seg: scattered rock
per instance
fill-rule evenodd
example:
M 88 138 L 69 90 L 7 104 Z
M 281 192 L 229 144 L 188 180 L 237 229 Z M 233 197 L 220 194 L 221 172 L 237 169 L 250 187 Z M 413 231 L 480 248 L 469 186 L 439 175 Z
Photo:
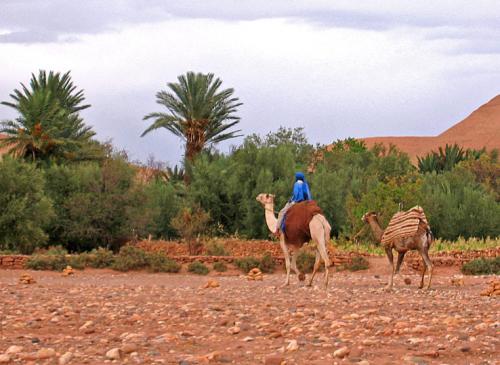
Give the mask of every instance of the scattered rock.
M 36 280 L 30 275 L 26 273 L 24 275 L 23 273 L 19 279 L 19 283 L 24 284 L 32 284 L 36 283 Z
M 205 288 L 216 288 L 220 286 L 219 282 L 217 280 L 211 279 L 202 287 Z
M 464 279 L 463 275 L 456 275 L 451 278 L 451 285 L 459 287 L 464 286 Z
M 5 353 L 8 354 L 16 354 L 22 352 L 24 348 L 21 346 L 12 345 L 7 349 Z
M 482 296 L 499 296 L 500 294 L 500 279 L 492 279 L 492 281 L 490 282 L 488 287 L 479 294 Z
M 67 352 L 61 356 L 58 361 L 58 364 L 61 365 L 65 365 L 69 364 L 69 363 L 73 357 L 73 354 L 71 352 Z
M 410 278 L 406 278 L 405 277 L 404 282 L 406 285 L 410 285 L 411 283 L 411 279 Z
M 43 348 L 37 351 L 37 358 L 40 359 L 45 359 L 53 357 L 56 355 L 56 351 L 52 348 Z
M 349 355 L 350 351 L 351 350 L 347 347 L 343 347 L 339 349 L 335 351 L 334 350 L 333 356 L 337 358 L 343 358 Z
M 125 345 L 124 343 L 120 349 L 124 354 L 127 354 L 138 351 L 138 345 L 134 343 L 126 343 Z
M 240 327 L 236 326 L 232 326 L 234 327 L 230 327 L 227 331 L 229 333 L 234 335 L 240 333 L 241 330 Z
M 248 272 L 247 277 L 248 280 L 261 281 L 263 280 L 263 275 L 259 268 L 253 268 Z
M 107 351 L 105 355 L 107 359 L 114 360 L 120 360 L 121 358 L 121 350 L 118 348 L 114 348 Z
M 11 360 L 10 356 L 7 354 L 0 354 L 0 363 L 9 363 Z
M 68 265 L 64 270 L 63 268 L 62 275 L 63 276 L 70 276 L 74 275 L 74 271 L 72 267 Z
M 300 348 L 299 347 L 297 340 L 291 340 L 287 347 L 286 348 L 287 351 L 290 352 L 296 351 Z
M 265 357 L 264 364 L 267 365 L 286 365 L 286 362 L 283 356 L 279 355 L 269 355 Z

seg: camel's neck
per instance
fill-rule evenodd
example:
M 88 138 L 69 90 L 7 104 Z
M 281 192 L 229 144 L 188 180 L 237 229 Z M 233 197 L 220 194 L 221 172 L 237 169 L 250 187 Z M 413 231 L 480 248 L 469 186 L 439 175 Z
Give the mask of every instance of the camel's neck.
M 265 217 L 268 228 L 271 232 L 275 232 L 277 227 L 277 219 L 274 214 L 274 204 L 270 203 L 268 203 L 264 205 L 265 211 Z
M 384 231 L 383 230 L 380 226 L 378 222 L 375 218 L 371 218 L 373 219 L 368 219 L 368 222 L 372 230 L 372 232 L 376 240 L 379 242 L 381 241 L 382 237 Z

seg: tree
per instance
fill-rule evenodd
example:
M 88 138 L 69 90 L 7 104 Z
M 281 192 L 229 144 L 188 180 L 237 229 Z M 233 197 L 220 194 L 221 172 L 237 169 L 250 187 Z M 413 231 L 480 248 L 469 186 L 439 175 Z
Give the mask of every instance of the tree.
M 43 172 L 31 164 L 7 157 L 0 161 L 0 250 L 10 250 L 28 254 L 32 253 L 34 249 L 46 243 L 48 238 L 44 229 L 54 217 L 54 213 L 51 200 L 44 194 L 44 179 Z
M 0 132 L 6 134 L 7 138 L 0 140 L 0 146 L 9 146 L 11 154 L 34 161 L 39 160 L 46 160 L 51 158 L 68 159 L 92 158 L 99 150 L 96 142 L 90 139 L 95 135 L 90 126 L 86 126 L 78 112 L 91 106 L 87 104 L 83 104 L 84 100 L 83 90 L 77 90 L 71 79 L 70 72 L 63 74 L 51 72 L 47 75 L 42 69 L 36 77 L 33 73 L 28 87 L 21 83 L 21 90 L 15 89 L 10 96 L 13 101 L 9 102 L 5 101 L 0 103 L 16 110 L 20 114 L 16 119 L 0 122 Z
M 189 72 L 185 75 L 178 76 L 178 83 L 168 83 L 167 85 L 171 92 L 162 90 L 156 94 L 158 104 L 165 106 L 169 112 L 157 112 L 146 115 L 143 120 L 153 119 L 154 121 L 140 136 L 144 136 L 155 129 L 164 128 L 185 141 L 185 156 L 188 162 L 192 162 L 197 155 L 207 146 L 239 136 L 235 134 L 240 131 L 227 131 L 238 123 L 240 118 L 235 115 L 237 109 L 241 104 L 238 98 L 233 97 L 234 90 L 232 88 L 220 90 L 222 81 L 211 73 L 207 74 Z

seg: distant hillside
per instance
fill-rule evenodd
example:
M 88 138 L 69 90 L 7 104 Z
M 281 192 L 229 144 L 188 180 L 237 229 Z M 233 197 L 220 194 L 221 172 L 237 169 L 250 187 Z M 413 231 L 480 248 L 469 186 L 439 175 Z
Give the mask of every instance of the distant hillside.
M 385 145 L 393 144 L 403 151 L 409 154 L 413 162 L 416 162 L 418 156 L 422 156 L 433 150 L 437 150 L 439 146 L 456 143 L 465 148 L 469 148 L 480 149 L 485 147 L 489 150 L 494 149 L 500 149 L 500 94 L 487 103 L 483 105 L 473 112 L 466 118 L 453 126 L 439 135 L 434 137 L 382 137 L 360 138 L 365 141 L 368 147 L 371 147 L 377 143 L 381 143 Z

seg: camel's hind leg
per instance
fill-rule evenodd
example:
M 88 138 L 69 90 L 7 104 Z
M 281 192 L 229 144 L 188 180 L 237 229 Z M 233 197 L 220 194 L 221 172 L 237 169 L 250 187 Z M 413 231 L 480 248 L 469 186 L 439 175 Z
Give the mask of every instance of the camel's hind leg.
M 398 252 L 398 257 L 395 272 L 397 274 L 399 273 L 401 265 L 402 265 L 403 260 L 406 253 L 407 252 Z
M 324 261 L 325 269 L 325 289 L 328 289 L 329 273 L 328 269 L 330 265 L 330 262 L 327 251 L 326 244 L 328 242 L 330 233 L 330 227 L 328 223 L 325 218 L 319 215 L 314 216 L 309 225 L 311 235 L 312 239 L 317 242 L 317 250 L 318 250 L 322 260 Z
M 389 281 L 386 288 L 387 289 L 389 290 L 392 289 L 393 285 L 394 268 L 393 255 L 392 248 L 388 247 L 385 248 L 386 253 L 390 266 L 391 273 L 390 274 Z
M 426 267 L 429 271 L 429 278 L 428 282 L 427 289 L 430 289 L 433 271 L 433 266 L 428 254 L 428 249 L 424 248 L 421 253 L 423 259 Z M 421 289 L 423 287 L 424 281 L 424 275 L 422 275 Z M 424 272 L 425 274 L 425 270 L 424 268 Z
M 316 254 L 315 261 L 312 274 L 309 281 L 308 286 L 312 286 L 313 281 L 316 273 L 320 266 L 321 262 L 321 256 L 319 250 L 316 250 Z
M 280 245 L 284 254 L 286 271 L 286 277 L 284 285 L 285 286 L 289 285 L 290 279 L 290 268 L 291 266 L 289 252 L 284 240 L 284 236 L 285 235 L 281 234 L 280 239 Z

